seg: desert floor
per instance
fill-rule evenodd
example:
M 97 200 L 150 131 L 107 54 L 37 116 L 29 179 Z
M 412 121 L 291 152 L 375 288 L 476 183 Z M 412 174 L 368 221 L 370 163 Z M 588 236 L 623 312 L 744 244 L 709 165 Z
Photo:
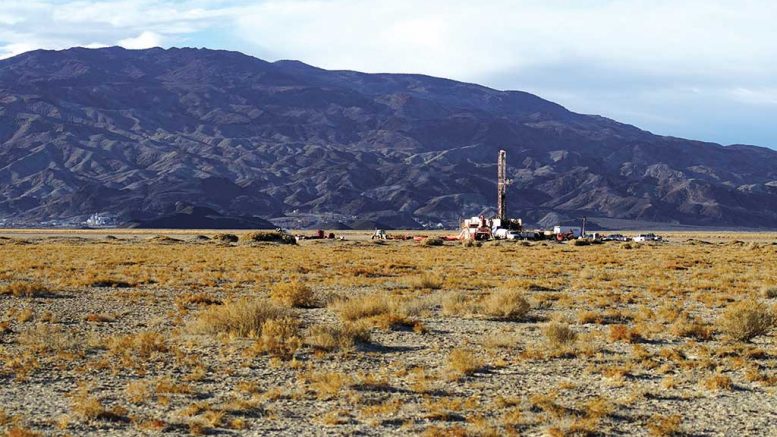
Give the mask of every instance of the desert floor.
M 0 238 L 0 431 L 12 435 L 264 434 L 333 435 L 349 434 L 504 435 L 777 435 L 777 233 L 673 233 L 661 244 L 607 243 L 581 246 L 548 242 L 490 242 L 476 248 L 449 241 L 438 247 L 410 241 L 369 241 L 367 233 L 345 233 L 346 240 L 306 240 L 297 245 L 257 242 L 244 233 L 233 243 L 213 232 L 51 232 L 3 231 Z

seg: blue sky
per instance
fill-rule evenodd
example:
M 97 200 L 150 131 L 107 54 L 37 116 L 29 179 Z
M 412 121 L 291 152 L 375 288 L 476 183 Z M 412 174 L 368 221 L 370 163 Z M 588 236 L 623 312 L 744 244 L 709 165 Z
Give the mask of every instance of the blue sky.
M 777 148 L 777 4 L 772 0 L 566 0 L 397 0 L 385 1 L 363 0 L 134 0 L 102 1 L 70 0 L 0 0 L 0 59 L 37 48 L 61 49 L 73 46 L 93 47 L 119 45 L 129 48 L 188 46 L 236 50 L 268 60 L 296 59 L 325 68 L 381 72 L 422 73 L 478 83 L 501 89 L 516 89 L 532 92 L 577 112 L 601 114 L 657 133 L 730 144 L 745 143 Z

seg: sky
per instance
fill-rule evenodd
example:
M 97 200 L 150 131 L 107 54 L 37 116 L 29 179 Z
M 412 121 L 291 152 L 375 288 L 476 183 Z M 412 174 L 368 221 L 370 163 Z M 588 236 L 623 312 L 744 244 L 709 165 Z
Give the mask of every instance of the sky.
M 200 47 L 235 50 L 267 60 L 294 59 L 327 69 L 348 69 L 369 72 L 421 73 L 481 84 L 495 88 L 528 91 L 578 112 L 602 115 L 661 134 L 730 144 L 743 143 L 777 148 L 777 1 L 771 0 L 257 0 L 0 0 L 0 60 L 37 48 L 62 49 L 74 46 L 95 47 L 118 45 L 132 49 L 155 47 Z

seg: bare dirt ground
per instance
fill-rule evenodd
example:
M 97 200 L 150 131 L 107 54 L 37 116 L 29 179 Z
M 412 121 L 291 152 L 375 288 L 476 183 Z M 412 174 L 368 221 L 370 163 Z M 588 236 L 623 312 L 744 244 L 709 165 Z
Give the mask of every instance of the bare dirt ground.
M 126 231 L 49 233 L 29 230 L 0 236 L 0 431 L 10 435 L 140 435 L 144 434 L 455 435 L 777 435 L 777 233 L 671 233 L 663 244 L 608 243 L 582 246 L 544 242 L 491 242 L 475 248 L 449 242 L 437 247 L 409 241 L 371 242 L 365 233 L 346 233 L 346 241 L 303 241 L 298 245 L 258 242 L 241 233 L 239 242 L 220 241 L 212 231 L 166 232 L 162 235 Z

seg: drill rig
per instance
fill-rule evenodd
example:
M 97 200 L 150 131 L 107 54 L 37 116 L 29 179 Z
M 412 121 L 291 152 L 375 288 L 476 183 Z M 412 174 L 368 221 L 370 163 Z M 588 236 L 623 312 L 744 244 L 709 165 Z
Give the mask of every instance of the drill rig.
M 459 238 L 465 240 L 469 239 L 480 240 L 489 240 L 494 238 L 501 239 L 513 239 L 520 234 L 522 227 L 522 223 L 521 219 L 510 219 L 506 218 L 506 189 L 510 182 L 506 177 L 506 150 L 500 150 L 498 155 L 497 168 L 497 213 L 495 217 L 489 219 L 482 215 L 478 217 L 473 217 L 469 219 L 465 219 L 462 224 L 462 228 Z

